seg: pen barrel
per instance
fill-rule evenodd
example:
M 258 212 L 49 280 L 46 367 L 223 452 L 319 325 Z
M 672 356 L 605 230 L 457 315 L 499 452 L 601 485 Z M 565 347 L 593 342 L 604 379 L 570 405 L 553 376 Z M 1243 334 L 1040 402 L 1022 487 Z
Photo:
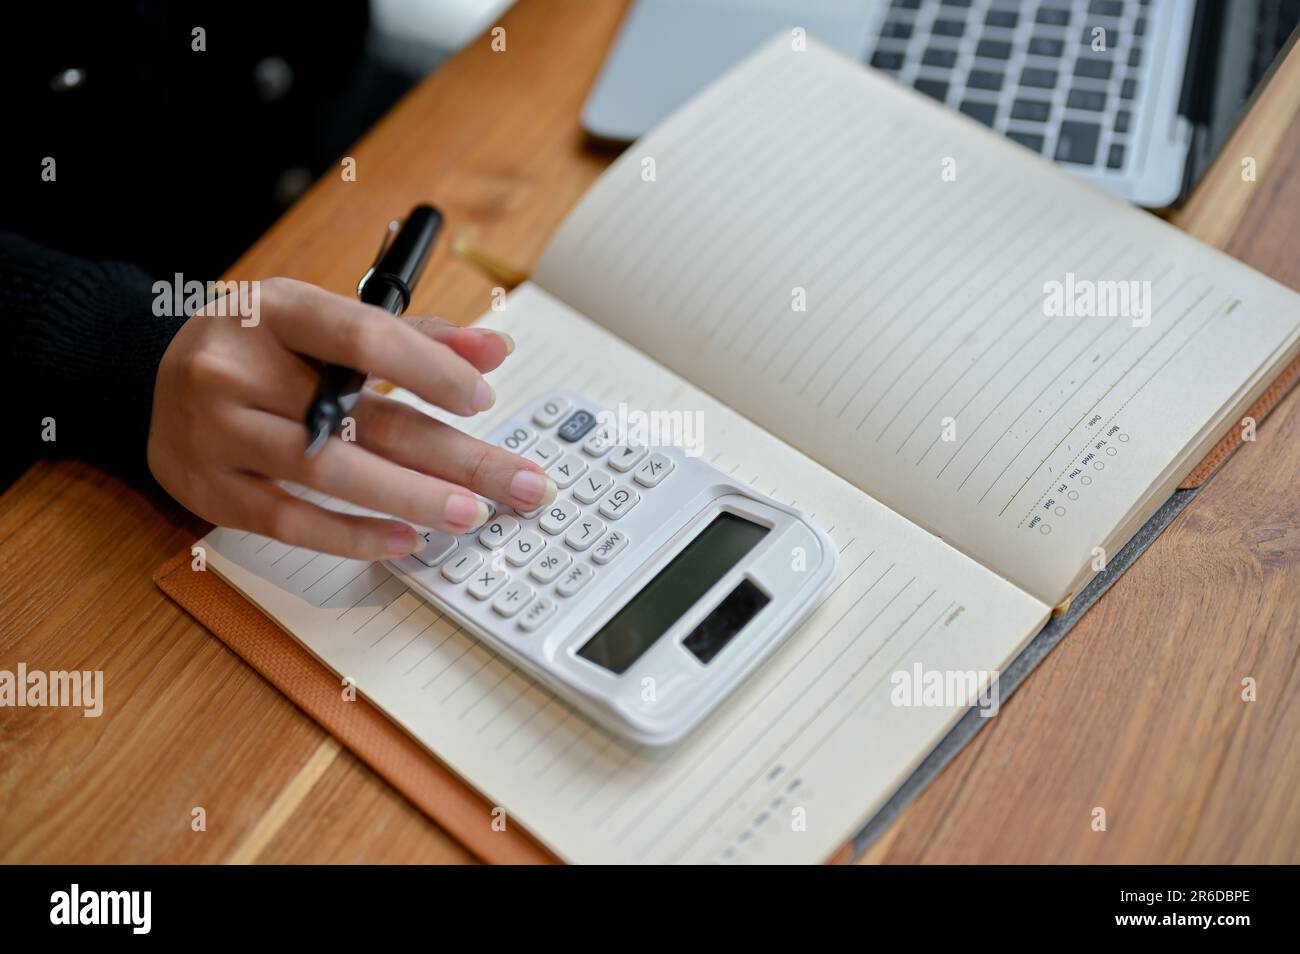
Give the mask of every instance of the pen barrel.
M 374 270 L 361 289 L 360 297 L 363 302 L 379 306 L 394 313 L 400 313 L 409 306 L 412 288 L 426 264 L 443 221 L 441 213 L 431 205 L 421 204 L 411 211 L 400 230 L 375 266 Z

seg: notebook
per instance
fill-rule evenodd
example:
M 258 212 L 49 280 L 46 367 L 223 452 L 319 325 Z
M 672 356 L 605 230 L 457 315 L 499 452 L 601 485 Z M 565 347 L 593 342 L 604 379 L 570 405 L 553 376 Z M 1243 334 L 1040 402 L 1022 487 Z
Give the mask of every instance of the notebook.
M 1300 350 L 1300 296 L 1154 218 L 1106 197 L 1012 143 L 818 45 L 777 37 L 616 160 L 558 229 L 529 280 L 482 319 L 518 342 L 505 370 L 493 376 L 497 408 L 462 425 L 483 432 L 544 389 L 567 386 L 611 408 L 677 411 L 698 422 L 704 455 L 716 466 L 812 516 L 836 541 L 842 574 L 808 620 L 699 730 L 670 750 L 651 750 L 618 740 L 462 632 L 377 565 L 312 553 L 244 532 L 217 528 L 202 541 L 208 566 L 485 798 L 484 827 L 508 818 L 561 859 L 574 862 L 818 862 L 833 856 L 973 705 L 996 712 L 997 674 L 1144 523 Z

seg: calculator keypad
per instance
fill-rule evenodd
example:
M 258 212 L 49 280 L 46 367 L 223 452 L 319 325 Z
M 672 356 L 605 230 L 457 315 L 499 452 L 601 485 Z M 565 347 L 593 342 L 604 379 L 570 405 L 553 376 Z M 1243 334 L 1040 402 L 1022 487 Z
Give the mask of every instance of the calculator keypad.
M 436 567 L 449 584 L 463 584 L 470 598 L 487 604 L 495 616 L 515 620 L 520 633 L 531 633 L 545 626 L 563 607 L 565 600 L 585 589 L 596 576 L 597 568 L 608 565 L 628 549 L 632 541 L 624 530 L 610 527 L 638 505 L 645 490 L 657 487 L 675 468 L 670 456 L 637 443 L 619 445 L 611 428 L 598 425 L 596 414 L 564 397 L 546 398 L 530 409 L 527 423 L 517 420 L 507 426 L 497 443 L 542 467 L 560 490 L 554 502 L 530 512 L 496 511 L 481 527 L 459 538 L 430 532 L 418 558 L 427 565 Z

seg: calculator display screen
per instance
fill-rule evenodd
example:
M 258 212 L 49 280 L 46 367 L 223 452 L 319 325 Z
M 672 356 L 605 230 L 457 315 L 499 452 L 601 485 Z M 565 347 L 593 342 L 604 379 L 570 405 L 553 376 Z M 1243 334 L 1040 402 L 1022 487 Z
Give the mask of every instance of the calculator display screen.
M 625 672 L 719 580 L 750 552 L 767 533 L 767 528 L 733 514 L 724 512 L 720 514 L 686 546 L 588 641 L 578 651 L 578 655 L 617 674 Z M 712 640 L 724 639 L 743 628 L 749 617 L 732 612 L 728 616 L 729 634 L 712 633 Z M 754 607 L 754 612 L 761 608 L 765 599 Z

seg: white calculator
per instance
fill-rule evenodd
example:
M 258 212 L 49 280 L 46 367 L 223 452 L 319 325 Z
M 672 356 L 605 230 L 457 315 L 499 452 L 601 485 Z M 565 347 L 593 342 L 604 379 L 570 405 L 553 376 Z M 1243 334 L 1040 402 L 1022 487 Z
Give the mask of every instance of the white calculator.
M 828 536 L 799 512 L 757 492 L 676 446 L 651 446 L 619 432 L 615 417 L 575 393 L 543 394 L 485 437 L 541 465 L 560 489 L 553 503 L 526 514 L 497 506 L 483 526 L 458 538 L 430 530 L 420 553 L 387 564 L 408 586 L 469 632 L 616 733 L 647 745 L 669 745 L 689 732 L 798 625 L 836 575 L 837 553 Z

